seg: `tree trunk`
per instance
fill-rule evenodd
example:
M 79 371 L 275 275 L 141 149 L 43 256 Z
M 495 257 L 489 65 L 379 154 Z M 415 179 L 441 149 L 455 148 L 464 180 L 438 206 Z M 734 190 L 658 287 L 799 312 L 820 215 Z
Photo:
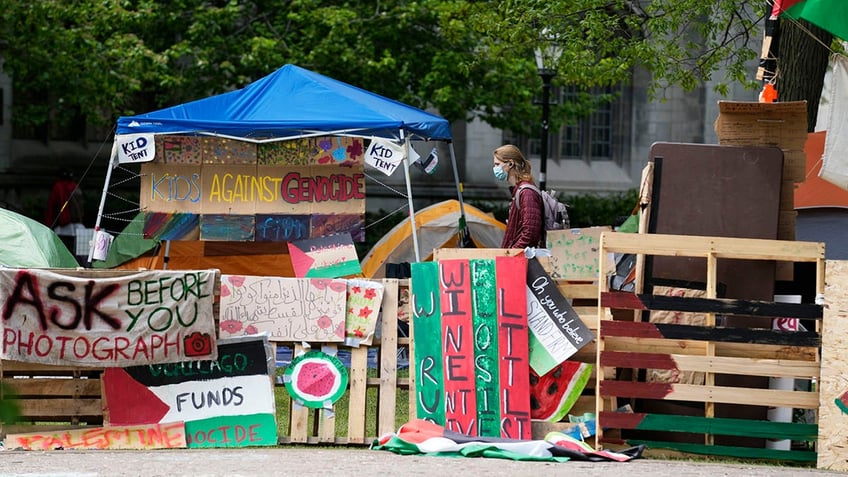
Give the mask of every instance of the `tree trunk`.
M 831 34 L 804 21 L 798 22 L 782 19 L 780 23 L 780 34 L 778 58 L 779 70 L 777 84 L 779 101 L 807 101 L 807 113 L 808 132 L 812 132 L 815 126 L 820 98 L 830 54 L 829 46 L 833 38 Z

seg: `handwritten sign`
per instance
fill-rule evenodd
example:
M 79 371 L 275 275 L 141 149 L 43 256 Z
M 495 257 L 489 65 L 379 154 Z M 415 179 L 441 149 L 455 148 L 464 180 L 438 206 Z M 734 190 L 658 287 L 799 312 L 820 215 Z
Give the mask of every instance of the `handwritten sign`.
M 221 447 L 269 446 L 277 444 L 277 435 L 274 391 L 271 379 L 273 364 L 271 347 L 266 334 L 219 340 L 218 345 L 218 358 L 213 360 L 139 366 L 124 368 L 107 368 L 103 378 L 109 423 L 125 425 L 176 422 L 185 422 L 186 445 L 191 448 Z
M 325 138 L 296 139 L 292 147 L 267 148 L 244 142 L 221 138 L 200 138 L 195 142 L 179 139 L 163 139 L 163 151 L 153 162 L 142 164 L 140 194 L 141 209 L 145 212 L 144 235 L 148 238 L 163 238 L 155 233 L 167 234 L 168 239 L 196 239 L 199 227 L 201 240 L 267 240 L 280 237 L 279 221 L 286 217 L 299 217 L 301 221 L 328 223 L 324 216 L 344 216 L 345 220 L 329 220 L 330 223 L 350 225 L 350 235 L 358 237 L 362 221 L 349 218 L 363 216 L 365 208 L 365 183 L 362 140 L 358 138 Z M 195 228 L 162 227 L 162 222 L 169 222 L 172 215 L 188 215 L 196 218 Z M 326 227 L 322 227 L 322 234 L 306 233 L 303 237 L 326 235 Z
M 149 271 L 117 277 L 92 275 L 80 276 L 42 269 L 23 270 L 0 268 L 0 289 L 2 344 L 2 358 L 28 362 L 82 366 L 109 367 L 215 358 L 215 328 L 212 309 L 215 271 Z
M 347 284 L 343 279 L 318 279 L 228 275 L 221 276 L 220 317 L 220 334 L 222 338 L 261 333 L 269 333 L 271 341 L 343 342 L 345 335 L 345 319 Z
M 530 410 L 528 330 L 526 308 L 526 258 L 519 257 L 499 257 L 495 260 L 444 260 L 411 264 L 412 279 L 413 338 L 416 344 L 414 358 L 417 374 L 416 388 L 417 416 L 443 425 L 447 428 L 466 435 L 483 435 L 522 439 L 531 437 Z
M 478 435 L 476 409 L 477 411 L 474 365 L 474 350 L 471 299 L 471 278 L 469 260 L 443 260 L 439 262 L 440 296 L 440 303 L 442 315 L 442 330 L 440 334 L 444 337 L 442 355 L 444 363 L 445 411 L 445 428 L 468 435 Z
M 380 311 L 385 286 L 378 282 L 359 279 L 348 279 L 347 284 L 348 289 L 347 296 L 347 310 L 345 324 L 345 344 L 349 346 L 358 347 L 362 345 L 368 346 L 372 344 Z
M 153 134 L 128 134 L 126 135 L 117 135 L 115 142 L 115 151 L 120 164 L 149 162 L 154 160 L 156 152 L 155 140 Z
M 389 176 L 393 174 L 399 164 L 405 159 L 404 146 L 388 140 L 374 139 L 371 142 L 365 154 L 365 163 L 371 166 Z
M 349 233 L 343 233 L 312 239 L 294 241 L 287 243 L 296 277 L 336 278 L 358 274 L 362 272 L 354 244 Z
M 184 423 L 180 422 L 171 423 L 128 426 L 112 426 L 87 429 L 80 429 L 14 434 L 7 434 L 5 441 L 6 449 L 38 450 L 43 451 L 60 449 L 67 450 L 108 449 L 112 450 L 129 449 L 141 450 L 154 449 L 181 448 L 187 447 Z
M 527 302 L 527 317 L 530 330 L 530 365 L 538 375 L 543 375 L 573 355 L 581 348 L 593 340 L 594 336 L 590 329 L 585 325 L 571 306 L 559 291 L 554 281 L 550 278 L 536 259 L 530 259 L 528 263 L 528 269 L 526 286 Z
M 443 397 L 445 393 L 443 377 L 442 342 L 441 333 L 442 329 L 440 304 L 438 263 L 434 262 L 417 262 L 411 264 L 411 302 L 413 326 L 414 362 L 416 372 L 415 397 L 417 417 L 445 425 L 445 408 Z
M 547 245 L 551 252 L 549 273 L 551 278 L 575 280 L 597 280 L 599 275 L 599 262 L 600 236 L 603 231 L 611 231 L 611 227 L 605 226 L 598 227 L 580 228 L 562 230 L 547 231 Z

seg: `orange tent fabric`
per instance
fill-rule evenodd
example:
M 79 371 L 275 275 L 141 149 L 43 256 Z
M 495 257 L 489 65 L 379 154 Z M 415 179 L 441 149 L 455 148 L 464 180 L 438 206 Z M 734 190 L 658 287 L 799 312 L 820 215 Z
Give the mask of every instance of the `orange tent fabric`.
M 806 180 L 796 185 L 794 196 L 794 209 L 821 207 L 837 207 L 848 208 L 848 190 L 843 189 L 819 177 L 819 173 L 821 169 L 826 135 L 826 130 L 825 131 L 809 133 L 804 149 L 806 157 Z

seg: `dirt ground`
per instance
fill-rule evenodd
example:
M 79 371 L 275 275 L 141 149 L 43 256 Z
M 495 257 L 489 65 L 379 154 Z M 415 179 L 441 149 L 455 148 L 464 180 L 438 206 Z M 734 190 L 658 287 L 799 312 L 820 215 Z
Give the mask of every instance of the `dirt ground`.
M 243 476 L 266 475 L 331 476 L 415 476 L 442 477 L 460 474 L 493 477 L 515 477 L 549 475 L 652 477 L 664 475 L 678 477 L 696 477 L 747 476 L 780 477 L 847 475 L 846 473 L 794 467 L 781 467 L 769 465 L 729 464 L 675 460 L 639 459 L 624 463 L 595 463 L 571 461 L 563 463 L 523 462 L 485 458 L 456 458 L 425 456 L 400 456 L 387 451 L 343 448 L 281 447 L 277 448 L 223 449 L 182 449 L 147 451 L 79 450 L 31 451 L 0 450 L 0 476 L 55 476 L 60 477 L 105 476 Z

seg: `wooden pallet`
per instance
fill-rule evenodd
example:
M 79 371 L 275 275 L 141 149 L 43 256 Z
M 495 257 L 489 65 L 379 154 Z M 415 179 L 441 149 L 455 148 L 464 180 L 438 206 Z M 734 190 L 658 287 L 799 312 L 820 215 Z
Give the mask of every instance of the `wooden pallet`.
M 746 259 L 785 262 L 814 262 L 817 268 L 816 291 L 821 295 L 824 285 L 824 245 L 819 243 L 646 234 L 603 233 L 600 254 L 602 262 L 611 253 L 622 253 L 705 258 L 706 289 L 703 297 L 675 297 L 610 291 L 608 283 L 602 282 L 600 288 L 598 366 L 605 371 L 598 374 L 597 393 L 598 425 L 596 445 L 607 449 L 644 443 L 651 449 L 665 449 L 692 454 L 815 462 L 815 450 L 772 450 L 763 445 L 769 439 L 815 442 L 817 430 L 816 424 L 769 421 L 750 416 L 765 415 L 770 407 L 817 410 L 819 397 L 815 389 L 804 391 L 768 389 L 768 378 L 781 377 L 817 380 L 820 373 L 819 353 L 822 306 L 814 304 L 789 304 L 717 297 L 716 268 L 720 260 Z M 722 316 L 798 318 L 815 322 L 814 331 L 795 332 L 722 326 Z M 639 320 L 642 311 L 701 312 L 706 318 L 704 324 L 660 323 Z M 677 378 L 646 383 L 644 376 L 649 369 L 668 370 Z M 702 374 L 702 381 L 682 383 L 678 380 L 685 372 Z M 627 404 L 633 412 L 618 412 Z M 609 406 L 610 399 L 617 400 L 617 406 Z

